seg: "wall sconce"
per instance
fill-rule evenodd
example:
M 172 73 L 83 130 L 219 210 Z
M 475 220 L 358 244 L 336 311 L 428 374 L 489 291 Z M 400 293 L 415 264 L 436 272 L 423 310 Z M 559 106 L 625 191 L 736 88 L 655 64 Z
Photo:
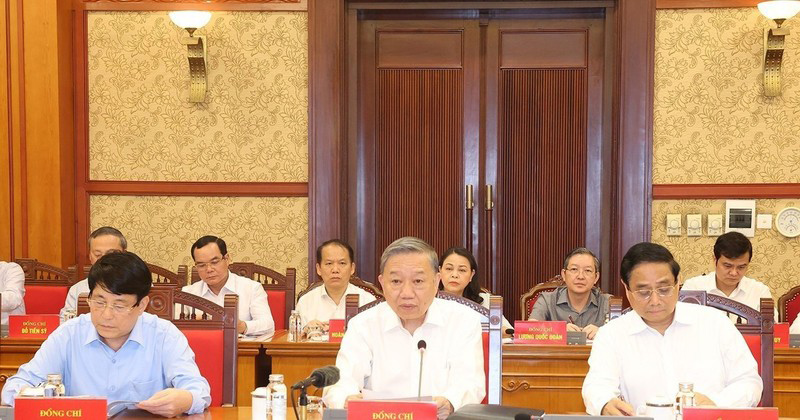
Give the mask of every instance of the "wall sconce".
M 774 29 L 765 29 L 763 82 L 765 95 L 770 97 L 779 96 L 781 89 L 781 84 L 780 73 L 784 48 L 785 37 L 789 34 L 789 30 L 781 27 L 785 20 L 795 16 L 800 10 L 800 1 L 796 0 L 772 0 L 759 3 L 758 10 L 767 18 L 773 20 L 778 27 Z
M 189 101 L 195 103 L 201 103 L 205 101 L 206 90 L 207 86 L 206 65 L 206 53 L 205 36 L 193 36 L 196 30 L 206 25 L 210 20 L 211 16 L 211 12 L 207 11 L 174 11 L 169 13 L 170 18 L 174 24 L 181 28 L 186 29 L 189 35 L 180 42 L 187 45 L 190 76 L 190 90 Z

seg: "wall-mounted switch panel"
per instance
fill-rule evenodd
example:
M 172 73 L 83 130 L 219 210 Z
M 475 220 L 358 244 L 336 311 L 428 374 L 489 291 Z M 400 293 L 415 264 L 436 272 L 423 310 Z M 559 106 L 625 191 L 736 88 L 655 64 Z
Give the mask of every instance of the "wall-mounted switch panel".
M 681 214 L 667 214 L 667 219 L 666 223 L 667 231 L 667 236 L 681 236 Z
M 687 228 L 687 236 L 702 236 L 702 214 L 687 214 L 686 218 L 687 218 L 686 222 Z

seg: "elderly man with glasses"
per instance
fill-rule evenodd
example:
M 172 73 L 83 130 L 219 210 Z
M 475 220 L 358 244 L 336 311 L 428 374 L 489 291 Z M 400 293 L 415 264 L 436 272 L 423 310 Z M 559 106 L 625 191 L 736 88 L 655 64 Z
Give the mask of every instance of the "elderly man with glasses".
M 211 403 L 209 384 L 200 374 L 186 337 L 170 322 L 144 312 L 149 302 L 148 294 L 152 283 L 151 273 L 144 262 L 133 253 L 123 252 L 104 255 L 92 266 L 88 277 L 90 314 L 85 314 L 64 323 L 45 340 L 31 361 L 21 366 L 16 374 L 8 379 L 0 395 L 2 403 L 13 405 L 15 397 L 26 388 L 38 385 L 45 380 L 48 374 L 61 374 L 68 396 L 88 395 L 105 397 L 110 401 L 132 401 L 137 403 L 137 407 L 161 416 L 172 417 L 185 413 L 193 414 L 203 412 Z
M 586 331 L 588 339 L 593 339 L 599 327 L 603 325 L 609 310 L 609 299 L 612 295 L 603 293 L 595 286 L 600 278 L 599 260 L 588 248 L 576 248 L 569 252 L 564 260 L 561 275 L 566 285 L 558 287 L 555 291 L 542 293 L 535 302 L 528 320 L 549 321 L 567 321 L 567 331 Z
M 219 305 L 224 306 L 224 296 L 228 294 L 238 295 L 238 312 L 239 320 L 236 328 L 240 334 L 255 335 L 262 335 L 274 332 L 275 324 L 270 310 L 266 293 L 261 284 L 253 280 L 234 274 L 229 271 L 230 258 L 225 241 L 215 236 L 208 235 L 200 238 L 191 246 L 191 252 L 198 274 L 202 280 L 181 289 L 184 291 L 202 297 Z
M 700 305 L 678 302 L 677 281 L 680 267 L 666 247 L 651 243 L 639 243 L 631 248 L 622 259 L 620 272 L 632 311 L 610 322 L 599 330 L 593 344 L 589 360 L 590 368 L 583 385 L 582 393 L 587 412 L 592 415 L 633 415 L 636 408 L 657 396 L 672 398 L 677 394 L 679 382 L 693 383 L 696 404 L 726 407 L 752 407 L 758 404 L 763 388 L 757 365 L 743 337 L 723 313 L 713 308 Z

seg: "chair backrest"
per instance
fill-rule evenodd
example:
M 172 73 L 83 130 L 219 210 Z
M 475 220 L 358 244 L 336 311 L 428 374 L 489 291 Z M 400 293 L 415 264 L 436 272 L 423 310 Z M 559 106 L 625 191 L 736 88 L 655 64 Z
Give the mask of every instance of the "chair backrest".
M 792 288 L 778 299 L 778 309 L 780 322 L 792 323 L 800 313 L 800 285 L 799 285 Z
M 502 375 L 502 324 L 503 320 L 502 309 L 502 296 L 490 295 L 490 307 L 488 308 L 468 299 L 442 291 L 437 292 L 437 298 L 458 302 L 474 310 L 483 316 L 482 329 L 482 341 L 484 360 L 484 369 L 486 377 L 486 395 L 482 403 L 498 405 L 502 403 L 502 391 L 501 387 Z M 383 297 L 360 307 L 357 306 L 357 295 L 346 295 L 346 322 L 358 314 L 384 302 Z
M 622 305 L 623 305 L 622 297 L 612 296 L 609 299 L 609 309 L 608 320 L 614 319 L 622 315 L 623 311 Z
M 249 278 L 262 284 L 268 298 L 268 302 L 273 319 L 275 323 L 275 330 L 279 330 L 286 329 L 288 325 L 288 319 L 295 305 L 296 269 L 287 267 L 285 275 L 266 267 L 248 262 L 238 262 L 229 264 L 229 270 L 233 273 L 243 277 Z M 201 280 L 195 267 L 193 267 L 191 273 L 191 283 Z
M 35 259 L 20 258 L 14 261 L 23 268 L 25 279 L 25 294 L 23 298 L 27 314 L 58 314 L 63 306 L 70 286 L 74 283 L 74 273 L 63 269 L 39 262 Z
M 176 272 L 171 271 L 163 267 L 149 263 L 145 263 L 150 271 L 151 273 L 153 285 L 166 285 L 176 287 L 182 287 L 187 285 L 188 277 L 188 265 L 179 265 Z M 88 276 L 91 266 L 87 264 L 84 268 L 84 274 Z M 74 270 L 74 267 L 70 267 L 70 270 Z
M 531 289 L 520 297 L 520 314 L 522 320 L 527 320 L 529 317 L 532 310 L 533 306 L 541 293 L 552 291 L 556 289 L 556 288 L 565 284 L 560 274 L 549 279 L 548 281 L 534 285 Z
M 149 295 L 152 299 L 146 311 L 173 322 L 183 332 L 195 354 L 195 360 L 202 376 L 208 380 L 211 388 L 212 406 L 229 405 L 236 405 L 238 339 L 237 338 L 238 295 L 225 295 L 224 308 L 201 297 L 181 291 L 174 286 L 153 286 Z M 78 314 L 89 313 L 89 308 L 86 294 L 81 294 L 78 299 Z
M 377 299 L 382 299 L 383 295 L 381 289 L 374 284 L 363 280 L 353 275 L 350 279 L 350 283 L 359 288 L 366 291 L 371 294 Z M 323 285 L 323 280 L 318 280 L 311 284 L 304 290 L 297 295 L 297 302 L 304 295 L 310 291 L 319 287 Z

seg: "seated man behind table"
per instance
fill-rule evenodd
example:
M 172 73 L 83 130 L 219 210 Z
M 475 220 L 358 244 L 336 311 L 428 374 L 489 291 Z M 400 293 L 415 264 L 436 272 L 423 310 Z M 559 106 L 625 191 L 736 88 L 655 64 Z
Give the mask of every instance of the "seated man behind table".
M 297 309 L 301 317 L 304 330 L 308 327 L 317 325 L 326 329 L 329 319 L 345 319 L 345 296 L 349 294 L 355 294 L 359 296 L 359 306 L 364 305 L 376 300 L 372 294 L 350 283 L 350 278 L 355 273 L 354 254 L 350 245 L 338 239 L 333 239 L 325 242 L 316 249 L 316 271 L 323 281 L 323 285 L 317 287 L 304 294 L 297 302 Z
M 714 405 L 724 407 L 752 407 L 758 404 L 763 386 L 756 363 L 742 335 L 720 310 L 700 305 L 678 302 L 677 280 L 680 268 L 670 252 L 660 244 L 640 243 L 629 249 L 621 263 L 621 277 L 633 310 L 607 324 L 599 330 L 594 341 L 589 359 L 590 368 L 583 385 L 582 393 L 587 412 L 592 415 L 632 415 L 636 409 L 657 395 L 672 399 L 677 394 L 679 381 L 693 383 L 697 405 Z
M 600 264 L 596 256 L 588 248 L 576 248 L 569 252 L 564 260 L 561 275 L 566 285 L 558 287 L 555 291 L 542 293 L 536 300 L 528 320 L 551 321 L 567 321 L 567 331 L 585 331 L 589 339 L 593 339 L 599 327 L 603 325 L 609 310 L 609 299 L 612 295 L 602 293 L 599 289 L 594 287 L 600 279 Z
M 379 279 L 387 301 L 359 314 L 350 320 L 337 357 L 336 366 L 342 371 L 339 383 L 325 389 L 324 399 L 332 408 L 342 408 L 348 400 L 364 398 L 362 391 L 371 391 L 383 397 L 400 397 L 433 396 L 438 407 L 439 417 L 443 418 L 465 404 L 478 403 L 484 398 L 485 392 L 480 314 L 459 303 L 435 298 L 440 280 L 436 253 L 428 244 L 417 238 L 403 237 L 388 245 L 381 258 Z M 421 389 L 418 391 L 420 358 L 418 344 L 421 339 L 427 343 L 422 374 Z
M 25 295 L 24 280 L 24 273 L 22 269 L 18 264 L 11 262 L 4 262 L 0 261 L 0 291 L 2 302 L 0 302 L 0 324 L 5 325 L 8 323 L 8 315 L 13 314 L 25 314 L 24 293 Z
M 89 260 L 92 265 L 101 257 L 112 252 L 122 252 L 127 250 L 127 241 L 123 234 L 117 229 L 109 226 L 104 226 L 93 231 L 88 238 L 89 256 Z M 77 301 L 80 294 L 89 294 L 88 279 L 83 279 L 70 287 L 64 305 L 61 311 L 62 315 L 65 310 L 77 310 Z
M 168 418 L 183 413 L 199 413 L 209 406 L 211 400 L 209 383 L 201 376 L 186 338 L 171 322 L 144 312 L 149 302 L 148 294 L 152 283 L 151 273 L 143 261 L 133 253 L 111 253 L 101 258 L 93 265 L 88 277 L 90 290 L 89 305 L 92 313 L 82 315 L 63 324 L 45 340 L 30 362 L 21 366 L 16 374 L 7 380 L 1 395 L 3 404 L 13 404 L 15 396 L 24 388 L 38 385 L 51 373 L 61 374 L 68 395 L 105 396 L 110 402 L 122 400 L 139 402 L 137 407 Z
M 220 306 L 224 306 L 224 295 L 229 294 L 234 294 L 239 296 L 238 313 L 239 319 L 237 327 L 239 334 L 260 335 L 274 332 L 274 323 L 269 306 L 267 295 L 260 283 L 250 279 L 234 274 L 229 271 L 230 258 L 225 241 L 215 236 L 208 235 L 200 238 L 191 246 L 191 253 L 198 273 L 202 281 L 198 281 L 191 285 L 183 287 L 183 291 L 202 297 L 215 303 Z
M 712 294 L 730 298 L 760 311 L 760 298 L 772 298 L 771 292 L 768 286 L 756 280 L 745 276 L 752 258 L 752 245 L 749 239 L 739 232 L 728 232 L 718 237 L 713 248 L 715 271 L 710 273 L 694 277 L 685 281 L 681 290 L 702 290 Z M 775 318 L 777 321 L 777 304 L 775 310 Z

